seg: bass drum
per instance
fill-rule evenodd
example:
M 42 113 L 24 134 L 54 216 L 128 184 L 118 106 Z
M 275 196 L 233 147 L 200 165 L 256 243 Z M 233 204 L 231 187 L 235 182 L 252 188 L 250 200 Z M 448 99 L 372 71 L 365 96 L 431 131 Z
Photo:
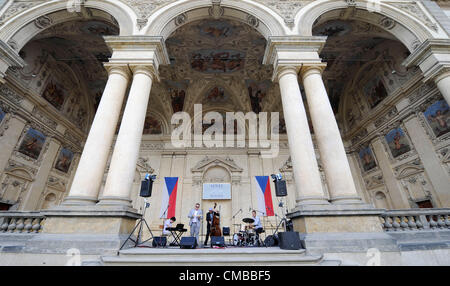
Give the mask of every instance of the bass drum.
M 278 246 L 279 242 L 278 240 L 278 236 L 276 235 L 269 235 L 269 237 L 268 235 L 264 241 L 264 245 L 267 247 L 271 247 Z
M 240 233 L 235 233 L 233 236 L 233 245 L 236 246 L 241 246 L 242 244 L 242 234 Z

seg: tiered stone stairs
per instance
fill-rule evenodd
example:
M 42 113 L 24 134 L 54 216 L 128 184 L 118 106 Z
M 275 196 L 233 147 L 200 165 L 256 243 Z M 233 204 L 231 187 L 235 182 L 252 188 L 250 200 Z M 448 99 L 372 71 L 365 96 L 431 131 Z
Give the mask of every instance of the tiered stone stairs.
M 283 250 L 277 247 L 265 248 L 228 248 L 222 249 L 205 249 L 155 248 L 136 248 L 121 250 L 117 256 L 102 256 L 100 260 L 101 264 L 107 266 L 201 266 L 205 265 L 210 266 L 216 266 L 220 265 L 229 266 L 288 266 L 286 265 L 299 266 L 340 265 L 340 261 L 325 261 L 322 256 L 310 256 L 305 254 L 305 250 Z

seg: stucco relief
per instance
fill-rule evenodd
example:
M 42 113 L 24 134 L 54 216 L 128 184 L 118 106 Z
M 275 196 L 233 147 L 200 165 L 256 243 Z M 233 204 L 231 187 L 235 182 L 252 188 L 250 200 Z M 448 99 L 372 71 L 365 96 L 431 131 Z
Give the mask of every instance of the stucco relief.
M 37 0 L 30 1 L 26 1 L 20 0 L 22 1 L 14 1 L 0 17 L 0 26 L 2 26 L 6 20 L 23 12 L 33 7 L 45 2 L 46 1 L 35 1 Z

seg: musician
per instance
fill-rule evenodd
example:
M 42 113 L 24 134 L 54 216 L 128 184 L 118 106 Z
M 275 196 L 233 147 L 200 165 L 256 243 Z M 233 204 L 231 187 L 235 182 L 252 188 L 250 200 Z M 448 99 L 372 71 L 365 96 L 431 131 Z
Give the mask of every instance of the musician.
M 204 244 L 205 245 L 207 245 L 209 237 L 210 237 L 211 229 L 211 223 L 212 225 L 214 215 L 219 216 L 219 212 L 216 212 L 212 209 L 214 208 L 210 208 L 208 213 L 206 215 L 207 227 L 206 238 Z
M 163 231 L 162 235 L 164 236 L 168 236 L 172 233 L 168 230 L 167 229 L 172 227 L 172 224 L 177 220 L 175 219 L 177 218 L 173 217 L 169 219 L 167 219 L 164 223 Z
M 198 243 L 199 241 L 199 233 L 201 226 L 201 221 L 203 217 L 203 214 L 199 203 L 196 203 L 195 207 L 189 212 L 188 217 L 190 219 L 189 223 L 190 229 L 190 233 L 191 237 L 196 237 Z
M 254 209 L 252 212 L 252 216 L 254 220 L 253 225 L 252 223 L 252 228 L 256 229 L 254 230 L 257 231 L 258 229 L 262 229 L 262 226 L 261 221 L 259 217 L 259 216 L 256 215 L 256 211 Z
M 259 235 L 262 231 L 263 229 L 260 218 L 256 214 L 256 210 L 253 210 L 252 212 L 252 216 L 254 220 L 253 225 L 252 223 L 252 228 L 254 228 L 256 234 L 257 242 L 258 240 L 258 245 L 260 245 L 260 239 Z

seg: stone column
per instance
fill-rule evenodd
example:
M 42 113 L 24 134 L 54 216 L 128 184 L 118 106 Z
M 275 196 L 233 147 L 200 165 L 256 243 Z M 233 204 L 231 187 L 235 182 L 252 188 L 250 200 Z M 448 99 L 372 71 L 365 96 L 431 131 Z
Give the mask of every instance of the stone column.
M 315 134 L 321 157 L 331 199 L 333 203 L 341 204 L 356 203 L 362 203 L 361 199 L 356 190 L 339 129 L 323 82 L 321 74 L 326 64 L 319 65 L 303 65 L 301 72 L 303 83 L 305 90 L 311 118 Z
M 442 95 L 450 106 L 450 71 L 448 71 L 441 74 L 435 78 L 435 82 L 438 88 Z
M 138 65 L 132 66 L 133 76 L 133 80 L 125 110 L 123 116 L 119 132 L 112 157 L 110 166 L 110 170 L 108 174 L 103 195 L 100 199 L 99 205 L 122 205 L 127 207 L 131 207 L 130 193 L 132 186 L 141 143 L 145 119 L 153 78 L 154 76 L 152 67 L 147 65 Z
M 60 148 L 61 144 L 58 140 L 54 138 L 50 138 L 49 146 L 44 156 L 34 180 L 27 194 L 23 204 L 21 207 L 21 210 L 35 210 L 38 206 L 39 199 L 46 187 L 49 176 L 52 169 Z
M 378 162 L 380 168 L 382 172 L 384 181 L 388 191 L 392 199 L 394 208 L 401 209 L 410 208 L 407 196 L 400 186 L 391 167 L 391 163 L 381 140 L 383 140 L 383 137 L 379 136 L 372 141 L 373 150 Z
M 328 204 L 323 192 L 320 175 L 314 149 L 304 105 L 298 82 L 298 76 L 299 67 L 291 66 L 280 67 L 277 75 L 280 87 L 284 116 L 286 124 L 288 139 L 290 150 L 297 195 L 296 202 L 297 200 L 296 208 L 300 208 L 304 205 L 319 204 Z
M 95 204 L 98 198 L 98 194 L 106 166 L 111 146 L 121 110 L 129 79 L 129 69 L 127 65 L 105 65 L 109 73 L 109 78 L 96 114 L 89 133 L 70 191 L 68 196 L 63 204 L 68 205 L 91 204 Z
M 0 136 L 0 170 L 3 171 L 7 165 L 13 151 L 24 129 L 26 124 L 26 120 L 19 116 L 15 114 L 7 114 L 4 120 L 3 118 L 5 126 L 3 126 Z
M 449 190 L 450 182 L 450 178 L 448 174 L 444 169 L 432 143 L 419 121 L 416 115 L 413 113 L 403 121 L 420 158 L 425 168 L 427 174 L 431 182 L 438 197 L 434 199 L 440 203 L 440 207 L 448 207 L 450 204 L 450 194 Z

